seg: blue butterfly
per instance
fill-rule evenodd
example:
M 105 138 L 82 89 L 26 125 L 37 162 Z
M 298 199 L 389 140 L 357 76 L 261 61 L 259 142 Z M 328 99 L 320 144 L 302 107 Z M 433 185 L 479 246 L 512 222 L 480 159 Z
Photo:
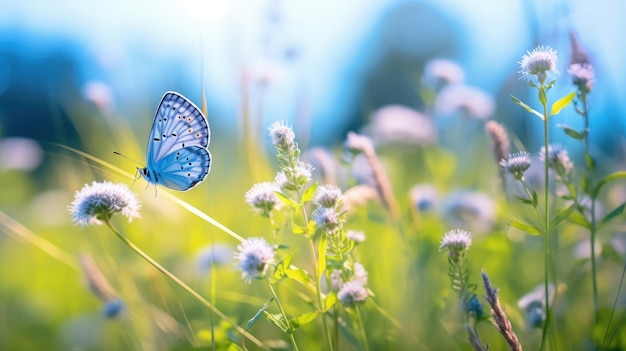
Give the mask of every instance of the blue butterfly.
M 205 179 L 211 168 L 211 153 L 207 150 L 210 140 L 210 132 L 207 120 L 200 110 L 190 101 L 179 93 L 166 91 L 157 109 L 153 123 L 147 150 L 147 166 L 143 168 L 137 168 L 143 178 L 151 184 L 159 184 L 177 191 L 186 191 L 194 187 Z

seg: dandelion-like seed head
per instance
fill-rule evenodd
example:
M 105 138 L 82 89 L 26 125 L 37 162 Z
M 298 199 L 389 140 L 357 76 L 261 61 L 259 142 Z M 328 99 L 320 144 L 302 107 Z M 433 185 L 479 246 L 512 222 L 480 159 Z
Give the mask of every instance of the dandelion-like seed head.
M 254 237 L 245 240 L 237 247 L 238 251 L 235 255 L 235 259 L 239 261 L 238 267 L 242 272 L 242 277 L 247 283 L 251 283 L 253 279 L 264 275 L 269 267 L 274 261 L 275 253 L 272 247 L 267 243 L 265 239 L 258 237 Z
M 311 216 L 316 226 L 325 230 L 330 234 L 334 233 L 341 229 L 343 224 L 343 220 L 340 215 L 335 208 L 328 208 L 319 206 L 313 212 Z
M 245 201 L 262 215 L 267 217 L 272 210 L 279 207 L 281 203 L 275 193 L 279 188 L 276 183 L 270 182 L 262 182 L 256 184 L 245 193 Z
M 548 144 L 548 151 L 546 156 L 545 146 L 542 146 L 539 153 L 539 157 L 542 163 L 548 162 L 548 166 L 556 171 L 559 175 L 567 173 L 573 168 L 573 163 L 570 158 L 567 149 L 563 145 L 559 144 Z
M 341 204 L 342 198 L 342 192 L 340 188 L 334 185 L 326 184 L 328 185 L 321 185 L 317 190 L 314 197 L 314 202 L 317 206 L 328 207 L 326 208 L 336 207 Z
M 595 74 L 593 66 L 590 64 L 582 63 L 584 64 L 575 63 L 569 66 L 568 71 L 572 78 L 572 83 L 577 86 L 580 91 L 584 93 L 589 93 L 593 89 L 595 81 Z
M 276 121 L 268 128 L 271 139 L 273 144 L 278 150 L 288 152 L 292 151 L 296 148 L 295 141 L 295 134 L 292 128 L 283 121 Z
M 341 288 L 337 294 L 338 299 L 345 305 L 350 306 L 355 305 L 353 304 L 364 302 L 368 296 L 368 292 L 362 282 L 357 280 L 351 280 L 353 281 L 346 282 Z
M 85 226 L 90 224 L 101 225 L 103 220 L 110 218 L 114 213 L 119 213 L 128 218 L 129 222 L 136 218 L 140 217 L 139 212 L 141 205 L 136 197 L 125 184 L 114 184 L 107 181 L 99 182 L 94 182 L 90 185 L 86 184 L 82 189 L 76 192 L 74 200 L 68 208 L 72 215 L 72 220 L 82 226 Z
M 347 238 L 355 242 L 356 243 L 361 243 L 365 241 L 366 239 L 365 233 L 362 231 L 352 230 L 348 230 L 346 233 Z
M 511 154 L 507 158 L 500 161 L 500 166 L 507 172 L 515 176 L 517 180 L 521 180 L 526 170 L 530 169 L 531 161 L 530 154 L 524 151 L 522 151 L 517 153 Z
M 467 231 L 460 229 L 454 229 L 446 232 L 441 241 L 441 244 L 439 248 L 440 251 L 447 248 L 449 251 L 448 255 L 451 257 L 457 257 L 463 252 L 467 250 L 471 246 L 472 240 L 471 233 Z
M 521 68 L 519 72 L 522 76 L 520 77 L 529 81 L 535 79 L 541 84 L 543 85 L 547 77 L 551 74 L 559 74 L 556 65 L 558 58 L 556 50 L 546 46 L 539 46 L 524 55 L 519 63 Z

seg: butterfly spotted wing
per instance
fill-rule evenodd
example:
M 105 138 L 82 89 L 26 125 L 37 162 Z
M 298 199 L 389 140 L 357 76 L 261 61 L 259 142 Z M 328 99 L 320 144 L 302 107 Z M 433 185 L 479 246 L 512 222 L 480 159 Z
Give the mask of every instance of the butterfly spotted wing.
M 210 171 L 211 161 L 211 155 L 207 148 L 210 141 L 210 132 L 207 120 L 199 109 L 190 101 L 179 93 L 173 92 L 166 92 L 157 109 L 153 123 L 147 150 L 147 166 L 140 170 L 141 175 L 150 183 L 163 185 L 174 190 L 183 191 L 189 190 L 204 180 Z

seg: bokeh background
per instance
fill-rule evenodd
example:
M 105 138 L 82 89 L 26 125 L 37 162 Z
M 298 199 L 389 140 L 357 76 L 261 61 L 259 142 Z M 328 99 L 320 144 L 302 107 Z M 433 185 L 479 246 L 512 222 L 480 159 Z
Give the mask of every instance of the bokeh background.
M 84 350 L 189 348 L 206 344 L 209 314 L 133 255 L 103 228 L 74 227 L 67 209 L 76 190 L 96 179 L 133 183 L 111 169 L 84 160 L 58 145 L 74 147 L 132 173 L 136 164 L 112 154 L 115 150 L 144 164 L 145 145 L 156 107 L 164 91 L 176 90 L 205 108 L 212 132 L 213 169 L 206 182 L 192 192 L 177 195 L 245 236 L 269 235 L 269 225 L 247 208 L 242 195 L 256 182 L 272 179 L 275 168 L 266 127 L 277 119 L 293 125 L 301 148 L 323 173 L 316 176 L 346 188 L 369 181 L 367 171 L 341 163 L 341 145 L 348 131 L 359 131 L 374 137 L 401 206 L 407 230 L 401 235 L 385 222 L 381 207 L 373 204 L 350 218 L 352 227 L 365 229 L 368 239 L 361 249 L 378 303 L 405 326 L 400 331 L 379 319 L 375 308 L 369 311 L 372 349 L 424 348 L 438 341 L 444 349 L 468 348 L 461 333 L 450 341 L 452 296 L 447 288 L 445 257 L 436 251 L 442 232 L 458 225 L 478 232 L 474 266 L 491 270 L 517 326 L 524 329 L 524 318 L 515 301 L 541 282 L 541 242 L 506 230 L 509 214 L 483 125 L 486 120 L 500 121 L 511 133 L 515 148 L 536 154 L 542 142 L 541 122 L 512 103 L 511 94 L 537 107 L 535 94 L 518 76 L 520 58 L 537 45 L 548 45 L 558 51 L 560 77 L 550 96 L 553 100 L 574 90 L 567 75 L 568 63 L 583 54 L 596 69 L 596 84 L 590 98 L 592 151 L 599 161 L 599 174 L 624 168 L 626 120 L 626 43 L 625 3 L 616 0 L 580 1 L 441 1 L 278 1 L 173 0 L 169 1 L 26 1 L 0 2 L 0 275 L 0 350 Z M 217 284 L 218 304 L 243 325 L 268 296 L 242 283 L 227 258 L 219 268 L 219 280 L 199 267 L 198 259 L 207 245 L 220 244 L 234 249 L 238 242 L 138 182 L 132 186 L 144 203 L 143 219 L 129 224 L 118 222 L 131 239 L 202 292 Z M 563 298 L 561 317 L 578 313 L 583 323 L 563 322 L 562 333 L 579 333 L 571 339 L 559 341 L 563 347 L 584 345 L 592 335 L 587 265 L 574 250 L 585 234 L 568 227 L 562 242 L 564 283 L 579 276 L 580 289 L 569 285 L 570 298 Z M 80 252 L 92 254 L 129 308 L 125 320 L 106 319 L 100 302 L 85 286 L 77 259 Z M 582 121 L 571 108 L 551 121 L 552 140 L 566 144 L 575 162 L 581 161 L 581 145 L 568 139 L 555 125 L 561 122 L 580 128 Z M 609 306 L 617 265 L 606 264 L 601 272 L 604 303 Z M 608 209 L 624 200 L 625 189 L 615 186 L 604 198 Z M 385 114 L 420 117 L 415 126 L 386 120 Z M 432 196 L 419 203 L 409 190 L 424 184 Z M 438 59 L 452 65 L 435 74 L 427 67 Z M 270 326 L 261 326 L 256 332 L 276 339 L 281 336 Z M 607 243 L 622 234 L 619 225 L 600 239 Z M 525 330 L 529 345 L 537 345 L 536 331 Z M 427 211 L 425 222 L 415 225 L 415 212 Z M 301 338 L 315 342 L 317 336 L 311 327 Z M 445 89 L 432 79 L 436 76 L 454 84 Z M 497 337 L 486 326 L 485 333 L 497 347 Z M 332 173 L 321 164 L 330 157 Z

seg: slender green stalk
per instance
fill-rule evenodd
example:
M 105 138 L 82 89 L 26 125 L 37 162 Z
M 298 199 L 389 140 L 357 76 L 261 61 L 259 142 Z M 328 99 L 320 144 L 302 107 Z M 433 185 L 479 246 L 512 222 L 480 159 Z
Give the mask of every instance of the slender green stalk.
M 367 351 L 369 350 L 368 342 L 363 321 L 362 315 L 360 310 L 360 306 L 358 304 L 354 306 L 356 312 L 357 318 L 357 323 L 358 333 L 361 344 L 362 350 Z
M 269 350 L 269 348 L 256 338 L 248 333 L 212 304 L 181 280 L 145 253 L 117 230 L 113 225 L 109 217 L 102 219 L 106 224 L 120 240 L 141 257 L 183 289 L 223 320 L 228 323 L 246 338 L 247 338 L 255 344 L 265 350 Z
M 318 258 L 316 254 L 315 245 L 312 237 L 308 238 L 312 258 L 315 276 L 315 282 L 316 294 L 318 306 L 322 320 L 325 337 L 327 341 L 329 349 L 331 351 L 335 349 L 333 346 L 333 342 L 324 311 L 323 301 L 322 298 L 320 281 L 322 272 L 318 272 Z M 305 227 L 308 228 L 308 215 L 305 206 L 301 204 L 301 208 Z M 297 193 L 298 197 L 298 203 L 302 203 L 302 195 L 300 189 Z
M 285 322 L 288 323 L 289 320 L 279 299 L 276 293 L 270 280 L 271 279 L 266 279 L 269 288 L 276 302 L 283 317 Z M 295 351 L 299 351 L 299 349 L 297 343 L 295 339 L 294 333 L 290 331 L 288 334 L 291 341 L 293 347 Z
M 545 343 L 551 320 L 551 314 L 549 302 L 549 279 L 548 268 L 550 263 L 551 255 L 550 227 L 549 204 L 549 165 L 548 156 L 549 136 L 547 103 L 542 100 L 544 119 L 543 117 L 544 127 L 544 144 L 546 156 L 546 159 L 544 163 L 544 284 L 545 300 L 546 318 L 542 333 L 541 351 L 545 349 Z M 545 87 L 542 86 L 538 88 L 545 91 Z
M 322 297 L 321 292 L 320 279 L 320 273 L 317 268 L 317 261 L 318 261 L 313 240 L 309 239 L 310 248 L 314 266 L 315 278 L 315 283 L 317 299 L 318 306 L 321 316 L 323 324 L 325 336 L 328 344 L 329 350 L 334 350 L 333 343 L 324 312 Z
M 532 201 L 533 200 L 533 196 L 531 192 L 524 179 L 520 179 L 520 183 L 521 183 L 525 191 L 528 196 L 528 199 Z M 544 222 L 544 219 L 542 214 L 538 207 L 533 204 L 533 208 L 534 208 L 537 215 L 541 222 Z
M 597 282 L 596 263 L 595 248 L 596 226 L 596 218 L 595 214 L 596 198 L 592 193 L 590 197 L 591 202 L 590 219 L 590 238 L 592 274 L 593 299 L 594 303 L 595 318 L 598 319 L 598 307 L 599 309 L 598 300 Z M 582 115 L 584 123 L 584 144 L 585 150 L 586 168 L 588 172 L 588 189 L 593 189 L 593 169 L 589 163 L 591 159 L 589 139 L 589 128 L 588 113 L 586 99 L 586 93 L 583 89 L 580 94 L 580 98 L 582 105 Z

